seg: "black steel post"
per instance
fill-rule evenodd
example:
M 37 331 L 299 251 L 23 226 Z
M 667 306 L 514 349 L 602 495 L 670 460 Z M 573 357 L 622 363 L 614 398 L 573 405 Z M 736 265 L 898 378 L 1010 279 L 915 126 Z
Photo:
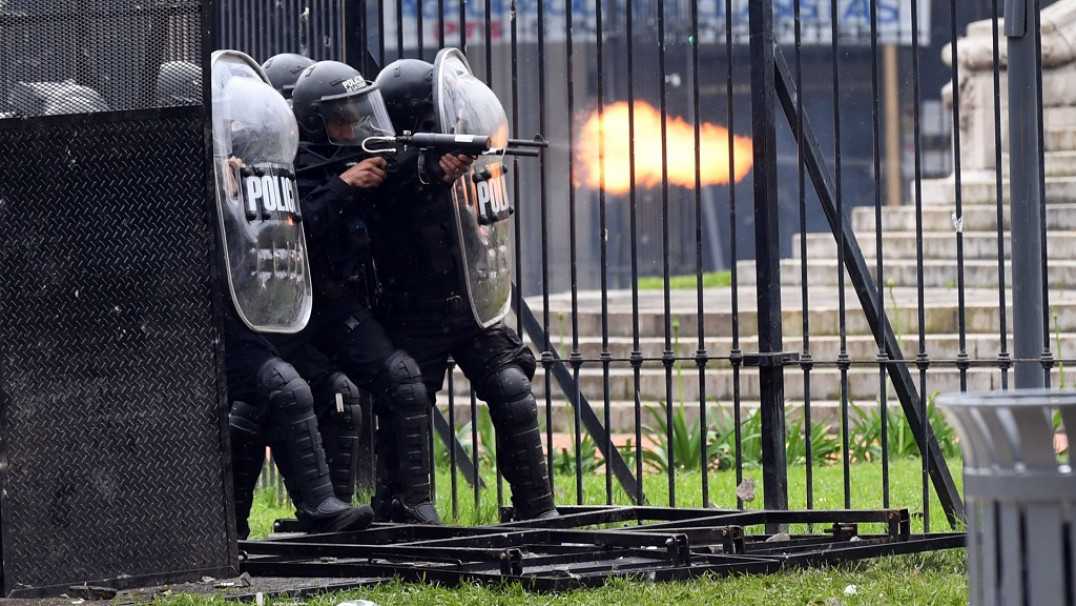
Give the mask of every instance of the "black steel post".
M 762 421 L 764 502 L 767 509 L 787 509 L 788 505 L 785 441 L 784 376 L 780 353 L 782 349 L 779 211 L 777 194 L 776 155 L 776 106 L 774 80 L 774 51 L 773 8 L 771 2 L 751 2 L 749 15 L 752 94 L 752 121 L 754 161 L 753 181 L 755 208 L 758 340 L 760 357 L 760 412 Z
M 1043 313 L 1043 279 L 1042 260 L 1045 254 L 1040 225 L 1040 205 L 1044 202 L 1040 183 L 1040 158 L 1041 134 L 1039 130 L 1038 112 L 1042 111 L 1037 77 L 1040 67 L 1033 26 L 1037 21 L 1037 0 L 1011 0 L 1005 4 L 1005 33 L 1007 37 L 1010 146 L 1010 177 L 1013 308 L 1014 381 L 1016 388 L 1041 388 L 1045 386 L 1045 374 L 1038 360 L 1044 348 Z
M 368 47 L 367 4 L 366 0 L 359 0 L 358 2 L 344 3 L 342 7 L 342 14 L 344 37 L 342 44 L 344 54 L 342 60 L 358 69 L 368 79 L 373 80 L 379 71 L 380 67 L 370 52 Z

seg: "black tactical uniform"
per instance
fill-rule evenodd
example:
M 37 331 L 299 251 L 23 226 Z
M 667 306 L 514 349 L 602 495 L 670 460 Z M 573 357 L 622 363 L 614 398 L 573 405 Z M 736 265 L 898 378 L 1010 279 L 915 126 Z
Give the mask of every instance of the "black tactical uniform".
M 317 420 L 334 495 L 341 501 L 349 504 L 353 501 L 358 465 L 357 458 L 362 417 L 358 387 L 326 357 L 310 345 L 304 345 L 303 340 L 266 335 L 266 340 L 282 353 L 308 383 L 312 392 L 314 410 Z M 265 420 L 258 418 L 259 412 L 242 401 L 233 403 L 230 418 L 233 426 L 248 428 L 234 439 L 232 451 L 234 496 L 240 536 L 245 536 L 249 531 L 247 522 L 257 484 L 265 461 L 266 438 L 258 428 Z M 282 54 L 270 58 L 262 66 L 271 84 L 288 100 L 301 71 L 314 62 L 300 55 Z
M 296 509 L 296 516 L 312 533 L 364 528 L 372 521 L 373 511 L 367 506 L 350 506 L 334 496 L 317 421 L 313 411 L 313 392 L 294 367 L 284 361 L 264 335 L 253 332 L 239 319 L 234 310 L 226 306 L 224 329 L 228 394 L 233 406 L 229 417 L 234 479 L 239 487 L 242 474 L 256 462 L 260 471 L 267 442 Z M 238 535 L 244 539 L 249 532 L 248 519 L 251 497 L 242 498 L 238 493 L 236 500 Z
M 296 339 L 278 340 L 288 357 L 302 363 L 305 355 L 300 343 L 310 343 L 330 358 L 350 379 L 372 395 L 377 423 L 377 489 L 373 503 L 378 520 L 412 523 L 441 523 L 431 499 L 429 436 L 429 400 L 415 361 L 395 347 L 373 314 L 369 302 L 372 277 L 369 265 L 369 237 L 359 212 L 365 190 L 350 186 L 338 176 L 348 167 L 342 162 L 329 162 L 334 155 L 352 153 L 347 146 L 373 134 L 386 134 L 374 125 L 368 128 L 369 113 L 380 109 L 383 129 L 391 128 L 375 89 L 369 86 L 353 68 L 340 62 L 322 61 L 304 71 L 294 87 L 292 100 L 302 139 L 297 164 L 300 200 L 315 291 L 313 318 Z M 347 140 L 333 140 L 326 130 L 326 122 L 335 119 L 350 120 L 357 125 Z M 353 116 L 340 106 L 350 103 L 360 112 Z
M 214 79 L 214 104 L 225 104 L 219 115 L 226 115 L 233 108 L 255 107 L 265 111 L 244 112 L 244 121 L 233 119 L 214 122 L 214 149 L 221 166 L 217 171 L 218 201 L 223 226 L 222 235 L 231 300 L 222 307 L 227 389 L 233 412 L 229 415 L 233 470 L 238 492 L 244 466 L 257 460 L 259 470 L 268 444 L 295 506 L 297 518 L 313 533 L 363 528 L 371 522 L 374 512 L 367 506 L 352 507 L 334 497 L 313 406 L 311 387 L 290 364 L 283 361 L 262 330 L 285 329 L 302 325 L 291 317 L 302 317 L 290 305 L 295 297 L 286 296 L 306 270 L 297 264 L 285 279 L 275 273 L 262 280 L 262 272 L 234 270 L 233 263 L 257 263 L 262 257 L 254 255 L 241 256 L 261 240 L 229 240 L 225 233 L 245 233 L 254 228 L 272 244 L 283 243 L 290 231 L 269 232 L 292 224 L 290 214 L 287 220 L 266 210 L 255 224 L 242 209 L 247 208 L 239 182 L 247 163 L 268 166 L 276 159 L 268 149 L 288 149 L 286 136 L 289 122 L 293 133 L 295 127 L 286 107 L 262 102 L 262 95 L 273 92 L 253 77 L 239 76 Z M 217 51 L 213 60 L 215 77 L 218 65 L 230 65 L 221 73 L 237 74 L 244 65 L 250 75 L 259 75 L 250 58 L 235 51 Z M 236 501 L 238 534 L 243 539 L 249 531 L 246 519 L 251 502 Z M 248 312 L 278 309 L 283 313 L 275 318 L 261 317 L 252 321 Z M 286 242 L 289 246 L 300 240 L 293 236 Z M 309 304 L 309 293 L 297 299 Z M 253 274 L 259 281 L 242 282 Z M 249 288 L 241 297 L 238 286 Z
M 500 321 L 484 329 L 473 319 L 462 277 L 458 229 L 454 221 L 455 205 L 436 158 L 399 158 L 399 168 L 366 208 L 365 218 L 372 235 L 374 261 L 381 287 L 377 313 L 396 344 L 412 355 L 421 369 L 422 379 L 431 395 L 441 390 L 450 355 L 468 378 L 478 398 L 487 403 L 496 431 L 498 467 L 512 488 L 512 500 L 519 520 L 557 516 L 546 467 L 537 416 L 537 405 L 530 386 L 537 364 L 532 353 L 515 332 Z M 426 130 L 432 111 L 432 65 L 421 60 L 403 59 L 386 66 L 376 79 L 397 132 Z

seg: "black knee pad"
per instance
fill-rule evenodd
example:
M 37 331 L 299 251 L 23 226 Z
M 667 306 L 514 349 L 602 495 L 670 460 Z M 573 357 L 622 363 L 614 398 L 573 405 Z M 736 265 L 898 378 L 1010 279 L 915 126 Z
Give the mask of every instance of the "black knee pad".
M 360 400 L 360 392 L 358 386 L 349 379 L 346 374 L 339 372 L 333 372 L 329 382 L 332 393 L 341 395 L 345 405 L 359 404 Z
M 260 437 L 263 424 L 265 420 L 265 415 L 264 410 L 242 401 L 236 401 L 233 404 L 229 413 L 229 425 L 234 435 L 237 434 L 253 440 Z
M 509 423 L 514 424 L 537 418 L 537 404 L 532 394 L 530 381 L 524 371 L 516 366 L 512 365 L 504 367 L 485 377 L 476 386 L 476 395 L 489 405 L 491 417 L 495 423 Z
M 358 429 L 361 419 L 361 398 L 360 389 L 343 372 L 333 372 L 328 379 L 327 391 L 323 390 L 319 392 L 319 399 L 327 399 L 327 401 L 317 403 L 317 413 L 319 420 L 330 423 L 330 419 L 340 419 L 345 427 Z
M 375 412 L 382 414 L 388 412 L 394 408 L 400 408 L 425 411 L 429 403 L 428 394 L 422 379 L 421 372 L 416 362 L 404 352 L 397 350 L 386 359 L 382 370 L 375 382 L 378 389 Z
M 294 367 L 280 359 L 275 358 L 268 361 L 257 371 L 257 384 L 259 397 L 264 401 L 270 415 L 282 415 L 286 417 L 304 416 L 313 412 L 313 397 L 310 387 L 299 375 Z

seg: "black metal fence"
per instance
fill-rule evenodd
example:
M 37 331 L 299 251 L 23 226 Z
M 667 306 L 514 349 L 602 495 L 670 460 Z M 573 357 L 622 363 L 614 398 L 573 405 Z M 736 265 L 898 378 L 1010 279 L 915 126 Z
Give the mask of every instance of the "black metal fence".
M 889 470 L 889 409 L 906 420 L 922 455 L 924 523 L 930 529 L 932 494 L 951 520 L 962 516 L 962 503 L 929 422 L 929 401 L 936 392 L 1066 384 L 1067 337 L 1076 331 L 1068 291 L 1073 258 L 1053 232 L 1072 228 L 1070 154 L 1076 122 L 1064 84 L 1073 59 L 1056 40 L 1070 27 L 1071 3 L 934 0 L 635 1 L 513 2 L 509 1 L 215 2 L 213 47 L 245 50 L 261 61 L 280 51 L 347 60 L 372 79 L 379 67 L 398 57 L 432 57 L 443 45 L 463 48 L 475 70 L 501 97 L 516 138 L 541 134 L 551 145 L 540 160 L 520 159 L 510 168 L 516 209 L 517 296 L 512 321 L 541 355 L 540 391 L 551 467 L 560 435 L 566 433 L 580 505 L 583 460 L 596 449 L 605 459 L 605 499 L 611 502 L 618 485 L 638 505 L 655 501 L 645 488 L 644 431 L 653 404 L 668 428 L 680 412 L 711 427 L 726 410 L 734 421 L 731 471 L 703 471 L 701 494 L 677 495 L 677 461 L 667 461 L 668 503 L 742 507 L 742 494 L 710 494 L 709 476 L 733 472 L 738 486 L 746 479 L 743 422 L 756 411 L 761 420 L 763 497 L 766 508 L 812 508 L 812 457 L 808 446 L 806 503 L 788 500 L 786 441 L 821 422 L 844 441 L 832 460 L 843 466 L 845 507 L 914 505 L 890 502 L 888 471 L 882 472 L 880 504 L 853 499 L 850 434 L 857 419 L 871 411 L 883 419 L 877 443 L 881 468 Z M 101 91 L 112 110 L 144 107 L 155 66 L 170 59 L 206 60 L 202 50 L 176 43 L 150 49 L 131 37 L 133 81 L 105 72 L 84 59 L 76 28 L 56 35 L 74 44 L 62 59 L 30 51 L 0 65 L 1 112 L 13 112 L 11 91 L 27 80 L 72 81 Z M 441 432 L 479 414 L 462 377 L 455 376 L 439 399 L 448 418 Z M 3 55 L 33 46 L 17 27 L 31 16 L 18 0 L 0 3 Z M 728 269 L 731 285 L 704 286 L 704 274 Z M 179 27 L 176 17 L 160 8 L 159 28 Z M 674 278 L 687 275 L 697 283 L 683 290 Z M 655 291 L 639 286 L 642 277 L 657 278 Z M 1014 78 L 996 68 L 1005 56 Z
M 1070 23 L 1071 2 L 905 0 L 665 1 L 472 2 L 399 0 L 349 3 L 320 17 L 314 5 L 279 3 L 273 10 L 305 14 L 304 38 L 235 31 L 221 43 L 271 52 L 302 52 L 320 39 L 372 78 L 379 67 L 398 57 L 430 58 L 444 45 L 463 48 L 476 72 L 501 96 L 517 138 L 540 134 L 552 143 L 540 162 L 518 161 L 513 171 L 517 226 L 516 325 L 542 355 L 543 374 L 535 382 L 544 399 L 550 464 L 565 433 L 578 477 L 593 448 L 608 456 L 606 500 L 617 482 L 636 502 L 644 503 L 644 430 L 653 404 L 669 428 L 681 412 L 710 426 L 727 410 L 739 426 L 757 410 L 762 422 L 765 506 L 814 506 L 810 486 L 806 503 L 788 503 L 785 441 L 820 422 L 843 441 L 835 459 L 844 466 L 844 506 L 872 506 L 852 498 L 851 434 L 866 415 L 880 418 L 876 444 L 882 472 L 881 506 L 889 506 L 890 410 L 906 420 L 923 456 L 923 521 L 930 528 L 932 490 L 950 521 L 962 517 L 962 503 L 929 422 L 931 399 L 940 392 L 1066 384 L 1067 337 L 1072 331 L 1066 286 L 1070 256 L 1051 232 L 1066 229 L 1072 201 L 1064 162 L 1075 123 L 1061 82 L 1073 59 L 1056 44 Z M 710 494 L 704 471 L 701 495 L 676 495 L 676 461 L 668 462 L 668 500 L 736 507 L 744 504 L 735 494 Z M 455 424 L 479 414 L 460 375 L 440 401 Z M 743 434 L 733 439 L 736 485 L 744 478 Z M 703 276 L 718 269 L 731 272 L 731 286 L 703 286 Z M 613 450 L 627 435 L 634 470 Z M 1004 58 L 1022 57 L 1018 77 L 1008 80 Z M 677 276 L 697 277 L 696 285 L 681 289 Z M 639 286 L 643 277 L 656 277 L 656 291 Z M 1009 90 L 1020 119 L 1008 119 Z

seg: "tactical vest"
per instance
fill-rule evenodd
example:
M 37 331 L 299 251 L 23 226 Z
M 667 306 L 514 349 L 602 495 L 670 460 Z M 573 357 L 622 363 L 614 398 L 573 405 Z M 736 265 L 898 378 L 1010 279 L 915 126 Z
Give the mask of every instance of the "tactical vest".
M 314 290 L 320 295 L 335 299 L 345 295 L 357 298 L 369 304 L 373 285 L 371 262 L 371 238 L 361 211 L 363 193 L 356 189 L 352 200 L 339 200 L 330 216 L 304 215 Z M 339 175 L 344 168 L 344 164 L 334 164 L 301 173 L 298 180 L 300 204 L 309 199 L 314 191 Z M 338 147 L 301 144 L 296 164 L 298 168 L 324 163 L 342 149 Z M 318 234 L 311 232 L 320 231 L 312 222 L 329 221 L 328 230 Z
M 365 217 L 372 234 L 374 263 L 385 304 L 399 311 L 444 311 L 454 313 L 452 302 L 459 299 L 466 291 L 462 280 L 457 231 L 453 216 L 454 208 L 449 188 L 438 182 L 424 184 L 417 176 L 416 159 L 412 156 L 407 158 L 397 158 L 396 172 L 366 209 Z

